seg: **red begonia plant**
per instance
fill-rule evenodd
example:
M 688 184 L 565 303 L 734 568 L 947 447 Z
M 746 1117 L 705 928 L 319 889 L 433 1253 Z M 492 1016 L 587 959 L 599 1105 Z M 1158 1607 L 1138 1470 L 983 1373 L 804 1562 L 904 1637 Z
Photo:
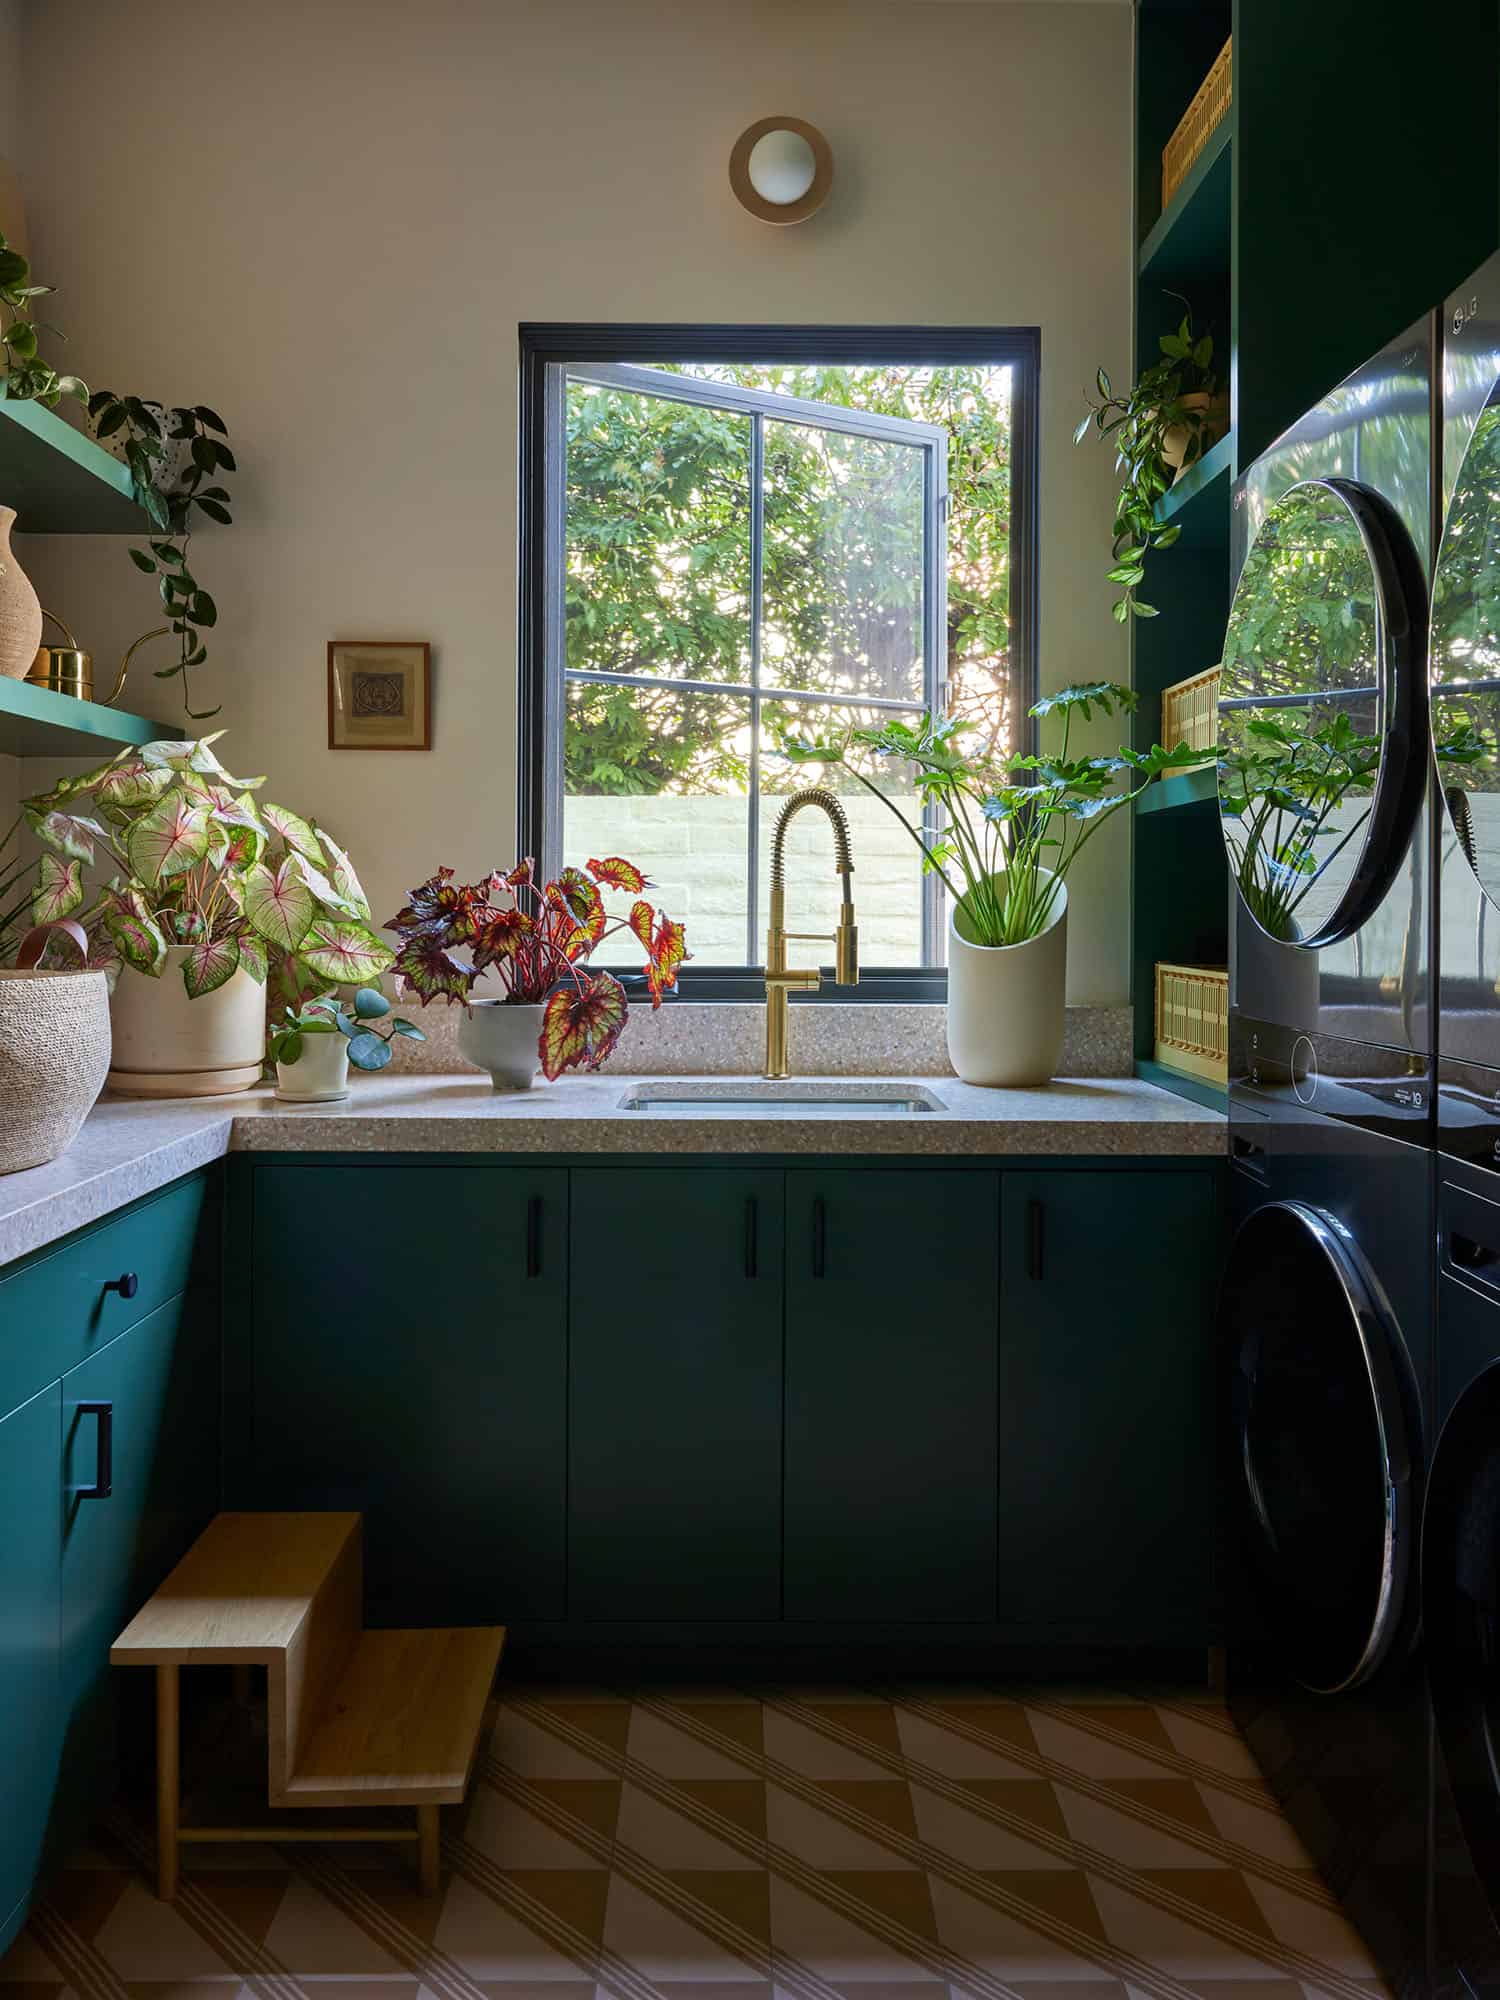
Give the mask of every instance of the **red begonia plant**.
M 628 929 L 647 952 L 645 974 L 654 1009 L 676 984 L 678 968 L 688 956 L 683 928 L 640 896 L 649 885 L 638 867 L 619 857 L 587 861 L 587 873 L 568 866 L 554 880 L 538 884 L 531 859 L 470 886 L 454 883 L 452 868 L 443 868 L 410 893 L 409 903 L 385 926 L 401 939 L 393 971 L 424 1006 L 435 997 L 468 1004 L 479 976 L 492 971 L 503 986 L 506 1003 L 544 1005 L 538 1055 L 548 1080 L 572 1068 L 599 1069 L 617 1044 L 629 1014 L 625 991 L 610 973 L 588 970 L 588 958 L 605 938 Z M 610 917 L 603 903 L 604 887 L 635 896 L 627 917 Z

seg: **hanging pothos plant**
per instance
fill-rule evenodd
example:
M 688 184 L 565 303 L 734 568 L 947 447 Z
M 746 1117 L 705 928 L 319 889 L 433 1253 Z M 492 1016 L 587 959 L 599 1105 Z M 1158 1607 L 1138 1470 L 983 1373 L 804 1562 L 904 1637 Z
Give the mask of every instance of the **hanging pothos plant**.
M 76 375 L 57 373 L 39 354 L 39 333 L 43 331 L 65 339 L 56 327 L 33 320 L 33 302 L 52 293 L 53 287 L 33 283 L 28 261 L 0 234 L 0 365 L 0 378 L 8 400 L 36 400 L 53 409 L 65 397 L 86 401 L 88 388 Z
M 1089 395 L 1090 410 L 1074 429 L 1074 444 L 1082 443 L 1092 428 L 1115 441 L 1117 471 L 1122 481 L 1114 510 L 1110 580 L 1123 588 L 1112 610 L 1116 623 L 1157 615 L 1156 608 L 1136 595 L 1145 575 L 1145 559 L 1152 550 L 1169 548 L 1181 537 L 1181 523 L 1161 524 L 1154 510 L 1180 470 L 1196 462 L 1223 431 L 1225 420 L 1211 334 L 1195 335 L 1188 309 L 1176 330 L 1159 338 L 1160 359 L 1144 370 L 1134 387 L 1121 396 L 1115 394 L 1109 377 L 1101 367 L 1096 374 L 1097 400 Z

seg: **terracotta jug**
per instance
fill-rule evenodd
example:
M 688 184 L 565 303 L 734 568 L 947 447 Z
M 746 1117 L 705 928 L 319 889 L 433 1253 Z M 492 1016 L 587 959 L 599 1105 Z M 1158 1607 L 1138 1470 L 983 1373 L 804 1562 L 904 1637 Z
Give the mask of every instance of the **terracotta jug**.
M 42 615 L 37 593 L 11 550 L 10 535 L 17 516 L 12 509 L 0 505 L 0 677 L 25 678 L 35 659 L 42 635 Z

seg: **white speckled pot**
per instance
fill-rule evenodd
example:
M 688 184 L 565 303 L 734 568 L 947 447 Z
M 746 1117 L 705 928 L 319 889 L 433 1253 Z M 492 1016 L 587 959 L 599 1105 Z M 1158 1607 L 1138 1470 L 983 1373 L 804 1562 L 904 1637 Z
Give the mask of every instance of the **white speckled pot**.
M 469 1063 L 489 1073 L 496 1090 L 530 1090 L 540 1067 L 538 1048 L 544 1010 L 541 1005 L 518 1005 L 483 999 L 475 1000 L 459 1020 L 458 1041 L 460 1052 Z
M 210 1095 L 249 1089 L 261 1079 L 264 1057 L 266 990 L 240 969 L 217 991 L 196 999 L 189 998 L 181 972 L 188 946 L 169 946 L 166 965 L 158 980 L 125 967 L 119 977 L 111 1002 L 114 1048 L 108 1079 L 110 1089 L 129 1095 L 171 1097 Z
M 1064 885 L 1058 891 L 1052 922 L 1039 936 L 1013 946 L 978 946 L 965 935 L 967 920 L 958 906 L 949 915 L 947 1037 L 950 1059 L 958 1076 L 970 1084 L 992 1087 L 1041 1085 L 1056 1074 L 1061 1058 L 1065 1026 L 1067 891 Z
M 67 1151 L 103 1086 L 110 1059 L 111 1040 L 107 982 L 102 971 L 0 971 L 0 1174 L 41 1165 Z
M 295 1102 L 321 1102 L 341 1100 L 349 1095 L 348 1060 L 348 1041 L 342 1032 L 331 1034 L 308 1034 L 303 1037 L 301 1052 L 296 1062 L 290 1064 L 277 1062 L 277 1099 Z

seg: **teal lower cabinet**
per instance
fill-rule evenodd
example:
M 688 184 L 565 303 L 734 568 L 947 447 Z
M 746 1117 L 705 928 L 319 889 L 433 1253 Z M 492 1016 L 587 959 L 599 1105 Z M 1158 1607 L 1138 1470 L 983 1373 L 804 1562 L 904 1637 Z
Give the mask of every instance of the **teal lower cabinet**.
M 784 1608 L 787 1619 L 878 1623 L 994 1621 L 996 1610 L 996 1494 L 1000 1320 L 997 1174 L 982 1170 L 814 1169 L 787 1172 Z
M 198 1175 L 15 1267 L 0 1277 L 0 1580 L 0 1759 L 6 1809 L 0 1815 L 0 1949 L 20 1927 L 40 1865 L 67 1850 L 110 1797 L 116 1770 L 115 1704 L 107 1653 L 116 1634 L 209 1520 L 219 1504 L 221 1465 L 220 1219 L 215 1182 Z
M 569 1367 L 569 1616 L 581 1620 L 776 1620 L 781 1614 L 781 1518 L 783 1179 L 781 1172 L 732 1167 L 698 1169 L 653 1167 L 630 1172 L 611 1167 L 573 1173 Z
M 59 1766 L 58 1681 L 62 1504 L 58 1478 L 61 1425 L 61 1389 L 55 1383 L 0 1421 L 0 1668 L 0 1770 L 4 1771 L 6 1805 L 0 1816 L 0 1951 L 7 1945 L 25 1914 L 26 1901 L 47 1845 Z
M 563 1169 L 436 1163 L 411 1166 L 356 1160 L 338 1164 L 256 1166 L 236 1186 L 253 1211 L 249 1316 L 236 1315 L 231 1334 L 232 1504 L 271 1509 L 350 1509 L 364 1515 L 367 1614 L 371 1623 L 490 1623 L 562 1617 L 566 1590 L 567 1291 L 569 1174 Z M 633 1284 L 629 1266 L 616 1272 L 622 1338 L 636 1312 L 649 1319 L 654 1303 Z
M 1142 1648 L 1206 1645 L 1210 1583 L 1213 1406 L 1212 1305 L 1221 1252 L 1215 1174 L 1194 1170 L 1008 1172 L 1002 1176 L 1000 1398 L 1000 1615 L 1002 1623 L 1042 1641 Z

